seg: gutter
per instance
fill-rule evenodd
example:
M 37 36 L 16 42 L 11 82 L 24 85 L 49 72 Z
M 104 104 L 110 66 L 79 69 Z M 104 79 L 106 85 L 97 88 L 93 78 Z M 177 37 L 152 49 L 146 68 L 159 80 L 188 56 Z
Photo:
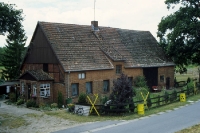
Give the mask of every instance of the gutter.
M 99 68 L 95 69 L 90 69 L 76 70 L 65 70 L 65 72 L 69 72 L 67 73 L 72 72 L 78 72 L 85 71 L 89 71 L 102 70 L 110 70 L 114 69 L 114 67 L 112 68 L 107 68 L 103 69 L 101 68 L 97 69 Z

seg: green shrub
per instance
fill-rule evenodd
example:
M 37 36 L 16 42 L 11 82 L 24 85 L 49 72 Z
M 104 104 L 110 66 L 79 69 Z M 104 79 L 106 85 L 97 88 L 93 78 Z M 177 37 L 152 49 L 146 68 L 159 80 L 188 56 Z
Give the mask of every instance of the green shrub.
M 157 105 L 160 106 L 161 98 L 161 96 L 159 94 L 157 97 Z
M 143 94 L 144 97 L 146 97 L 146 96 L 149 91 L 149 89 L 144 87 L 140 87 L 142 88 L 135 88 L 134 91 L 135 95 L 135 99 L 138 101 L 142 101 L 141 100 L 143 101 L 144 100 L 141 94 Z
M 26 106 L 27 108 L 32 107 L 36 107 L 36 102 L 33 100 L 29 100 L 26 102 Z
M 164 99 L 165 103 L 168 103 L 169 101 L 169 94 L 166 90 L 164 94 Z
M 39 103 L 39 108 L 41 108 L 45 107 L 45 104 L 42 102 Z
M 17 103 L 15 104 L 19 105 L 24 104 L 24 100 L 22 99 L 18 99 Z
M 104 104 L 109 100 L 107 96 L 102 96 L 104 97 L 100 97 L 100 103 L 103 104 Z
M 51 108 L 57 108 L 58 106 L 58 104 L 56 103 L 52 103 L 51 106 Z
M 81 104 L 87 104 L 87 94 L 85 93 L 81 93 L 78 98 L 78 103 Z
M 147 99 L 147 105 L 149 109 L 152 105 L 152 102 L 150 96 L 150 94 Z
M 148 88 L 147 86 L 147 82 L 144 76 L 140 76 L 136 77 L 136 79 L 134 81 L 135 86 L 137 87 L 141 87 Z
M 191 78 L 189 76 L 187 79 L 187 83 L 191 82 Z
M 177 97 L 177 92 L 174 88 L 174 90 L 170 96 L 170 102 L 176 101 Z
M 134 96 L 133 90 L 129 79 L 128 79 L 127 75 L 126 75 L 122 73 L 118 79 L 113 82 L 113 89 L 112 93 L 111 93 L 109 98 L 113 104 L 126 103 L 130 103 L 128 102 L 132 101 L 132 97 Z
M 66 104 L 68 104 L 72 103 L 72 98 L 67 98 L 66 100 Z
M 16 94 L 14 93 L 10 93 L 9 96 L 10 101 L 12 102 L 16 102 Z
M 69 112 L 74 112 L 75 105 L 70 103 L 71 104 L 67 104 L 68 109 L 69 107 Z
M 62 108 L 63 102 L 63 96 L 61 92 L 59 90 L 58 95 L 58 108 Z
M 187 83 L 187 94 L 189 95 L 194 92 L 194 83 L 195 82 L 191 81 Z

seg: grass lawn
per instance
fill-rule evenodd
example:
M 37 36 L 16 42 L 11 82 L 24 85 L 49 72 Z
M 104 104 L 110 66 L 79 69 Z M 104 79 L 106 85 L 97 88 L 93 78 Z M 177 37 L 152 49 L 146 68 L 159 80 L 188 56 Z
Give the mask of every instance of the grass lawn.
M 182 74 L 176 73 L 175 74 L 176 80 L 179 81 L 187 81 L 188 77 L 190 77 L 192 79 L 197 79 L 197 81 L 199 77 L 197 76 L 199 76 L 198 73 L 198 67 L 188 67 L 187 70 L 188 68 L 187 73 Z
M 198 125 L 195 125 L 189 128 L 181 130 L 182 131 L 175 132 L 178 133 L 199 133 L 200 131 L 200 124 L 196 124 Z

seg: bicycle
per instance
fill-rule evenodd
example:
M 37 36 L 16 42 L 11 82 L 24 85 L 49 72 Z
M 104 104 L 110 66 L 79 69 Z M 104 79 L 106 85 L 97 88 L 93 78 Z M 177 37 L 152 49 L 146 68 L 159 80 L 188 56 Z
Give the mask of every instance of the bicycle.
M 74 109 L 74 113 L 79 115 L 83 115 L 84 113 L 83 107 L 78 107 L 78 109 Z

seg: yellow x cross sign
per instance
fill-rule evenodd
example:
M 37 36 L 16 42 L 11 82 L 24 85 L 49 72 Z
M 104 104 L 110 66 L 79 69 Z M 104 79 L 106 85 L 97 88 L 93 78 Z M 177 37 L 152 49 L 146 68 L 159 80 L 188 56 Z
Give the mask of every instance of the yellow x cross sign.
M 149 93 L 149 91 L 147 94 L 145 98 L 144 97 L 143 93 L 141 92 L 142 97 L 144 101 L 144 106 L 146 106 L 148 110 L 147 102 L 147 100 Z
M 90 110 L 90 114 L 91 113 L 93 109 L 94 109 L 98 116 L 100 116 L 97 110 L 96 109 L 95 104 L 98 98 L 98 94 L 94 94 L 95 98 L 95 99 L 93 103 L 88 95 L 87 97 L 92 106 Z

